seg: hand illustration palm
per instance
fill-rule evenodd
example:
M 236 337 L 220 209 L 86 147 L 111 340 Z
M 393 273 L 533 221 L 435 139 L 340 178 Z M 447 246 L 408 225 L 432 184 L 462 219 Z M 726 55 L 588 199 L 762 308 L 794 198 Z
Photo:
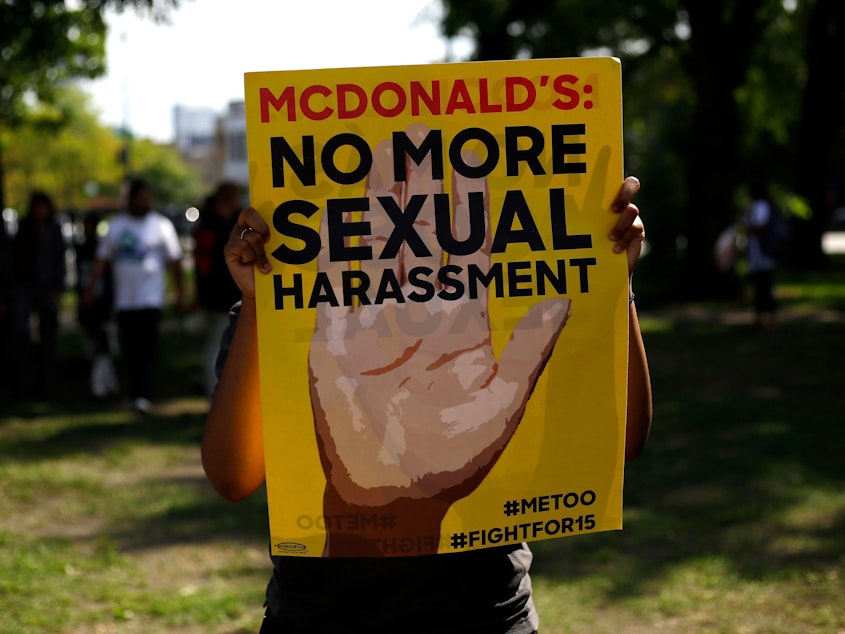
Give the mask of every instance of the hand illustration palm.
M 311 394 L 321 455 L 329 485 L 346 504 L 380 507 L 400 498 L 437 499 L 450 503 L 471 493 L 490 470 L 519 425 L 529 397 L 567 319 L 570 305 L 568 299 L 550 299 L 537 303 L 519 323 L 499 360 L 492 350 L 486 290 L 480 286 L 478 298 L 444 299 L 436 295 L 427 302 L 389 302 L 352 307 L 320 307 L 310 353 Z M 406 183 L 393 182 L 390 148 L 383 143 L 374 153 L 374 167 L 366 185 L 371 204 L 365 218 L 371 225 L 371 233 L 363 242 L 377 257 L 394 227 L 376 198 L 389 195 L 403 210 L 412 195 L 442 193 L 442 182 L 432 180 L 429 164 L 410 165 Z M 387 262 L 406 293 L 416 290 L 407 284 L 408 272 L 423 265 L 436 272 L 442 264 L 442 253 L 436 241 L 432 196 L 428 198 L 414 225 L 431 255 L 416 253 L 405 243 L 397 259 L 361 261 L 361 268 L 377 286 Z M 486 180 L 471 180 L 455 175 L 452 180 L 453 234 L 457 240 L 469 235 L 468 192 L 483 192 L 487 232 L 483 248 L 471 255 L 449 257 L 449 264 L 460 267 L 459 280 L 471 263 L 486 271 L 490 261 L 490 228 Z M 338 289 L 345 263 L 329 261 L 325 226 L 320 268 Z M 409 136 L 426 134 L 425 127 L 409 128 Z M 465 154 L 467 164 L 478 158 Z

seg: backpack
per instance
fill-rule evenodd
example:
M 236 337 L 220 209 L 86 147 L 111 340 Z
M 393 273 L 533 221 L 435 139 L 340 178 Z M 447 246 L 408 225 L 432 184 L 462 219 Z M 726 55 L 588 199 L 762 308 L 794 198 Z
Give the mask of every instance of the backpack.
M 787 248 L 791 240 L 791 229 L 789 221 L 786 217 L 776 206 L 770 204 L 770 210 L 769 219 L 759 235 L 759 239 L 762 252 L 768 257 L 774 259 L 783 255 Z

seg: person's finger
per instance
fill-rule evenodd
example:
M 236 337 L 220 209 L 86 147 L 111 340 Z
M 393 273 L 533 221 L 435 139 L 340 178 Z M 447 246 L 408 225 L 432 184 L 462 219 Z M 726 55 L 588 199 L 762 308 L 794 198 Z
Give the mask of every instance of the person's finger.
M 223 249 L 223 256 L 232 277 L 238 287 L 245 297 L 253 298 L 255 294 L 254 270 L 256 254 L 245 240 L 234 239 L 227 242 Z
M 630 176 L 625 178 L 614 200 L 611 204 L 611 210 L 618 213 L 622 212 L 633 200 L 640 188 L 640 182 L 636 177 Z
M 614 245 L 614 251 L 618 253 L 627 252 L 628 268 L 629 275 L 631 275 L 639 259 L 642 252 L 645 235 L 644 226 L 641 218 L 637 217 L 634 222 Z
M 240 212 L 237 222 L 230 235 L 230 243 L 245 243 L 251 254 L 244 250 L 242 244 L 238 244 L 236 248 L 230 249 L 230 254 L 237 254 L 241 263 L 252 263 L 264 273 L 269 273 L 272 267 L 267 257 L 264 246 L 270 236 L 269 227 L 256 209 L 248 207 Z
M 269 239 L 270 234 L 268 225 L 258 211 L 252 207 L 245 207 L 238 215 L 237 222 L 232 230 L 231 237 L 238 235 L 245 229 L 253 230 L 265 240 Z
M 343 282 L 343 273 L 349 270 L 349 263 L 345 261 L 332 261 L 331 258 L 328 234 L 328 218 L 325 209 L 321 215 L 320 228 L 321 246 L 318 257 L 318 273 L 325 277 L 335 302 L 329 301 L 322 302 L 317 306 L 316 325 L 317 331 L 321 332 L 327 339 L 331 337 L 332 325 L 343 319 L 354 307 L 344 305 Z M 329 292 L 328 288 L 322 292 Z
M 637 217 L 631 225 L 619 236 L 614 250 L 621 253 L 633 240 L 638 240 L 642 241 L 644 237 L 644 229 L 641 218 Z
M 523 404 L 533 390 L 537 380 L 551 355 L 559 336 L 571 313 L 571 301 L 563 298 L 554 298 L 541 301 L 531 308 L 515 327 L 510 340 L 503 351 L 499 361 L 499 375 L 503 380 L 516 383 L 520 386 L 519 394 L 523 396 L 522 400 Z
M 609 233 L 608 238 L 615 243 L 613 250 L 620 254 L 625 248 L 630 240 L 623 242 L 623 239 L 639 219 L 639 210 L 635 204 L 628 204 L 619 214 L 618 220 Z
M 255 265 L 257 258 L 256 253 L 251 246 L 246 240 L 235 239 L 230 241 L 224 246 L 223 251 L 226 262 L 235 265 Z
M 360 261 L 360 270 L 367 275 L 374 284 L 378 284 L 385 269 L 392 269 L 399 280 L 401 275 L 399 254 L 383 254 L 388 257 L 381 258 L 394 226 L 384 208 L 385 205 L 401 206 L 403 185 L 394 180 L 392 146 L 391 141 L 383 141 L 373 149 L 373 163 L 366 182 L 366 196 L 369 200 L 369 211 L 363 214 L 362 221 L 370 224 L 367 233 L 359 238 L 359 246 L 371 248 L 372 259 Z
M 489 269 L 492 239 L 492 230 L 489 211 L 490 199 L 487 178 L 471 179 L 454 172 L 452 179 L 452 193 L 454 209 L 453 230 L 453 238 L 457 241 L 466 243 L 467 253 L 449 255 L 449 263 L 461 267 L 461 273 L 458 277 L 466 284 L 468 280 L 468 268 L 473 265 L 486 274 Z M 473 152 L 463 152 L 462 161 L 469 166 L 480 166 L 480 158 Z M 478 291 L 481 299 L 486 300 L 487 290 L 482 284 Z M 483 235 L 480 234 L 483 226 Z

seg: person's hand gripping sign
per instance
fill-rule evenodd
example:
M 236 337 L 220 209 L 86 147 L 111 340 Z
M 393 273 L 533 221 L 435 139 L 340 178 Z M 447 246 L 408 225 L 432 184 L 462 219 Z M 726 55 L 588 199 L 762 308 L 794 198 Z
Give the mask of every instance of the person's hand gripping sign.
M 320 456 L 327 481 L 324 504 L 327 527 L 326 556 L 378 556 L 402 539 L 403 554 L 436 553 L 440 538 L 440 523 L 451 504 L 473 492 L 495 464 L 519 425 L 528 400 L 569 316 L 570 301 L 559 297 L 536 303 L 516 326 L 499 359 L 492 350 L 487 291 L 482 284 L 476 297 L 443 298 L 439 293 L 443 285 L 437 282 L 428 301 L 397 301 L 351 306 L 319 304 L 309 359 L 310 390 Z M 444 264 L 454 265 L 454 277 L 466 283 L 466 269 L 472 264 L 487 272 L 490 264 L 491 226 L 486 178 L 472 179 L 452 174 L 452 237 L 463 241 L 471 234 L 471 212 L 484 219 L 485 233 L 481 248 L 465 255 L 444 254 L 437 238 L 433 195 L 444 192 L 443 182 L 433 179 L 429 159 L 418 166 L 408 160 L 406 181 L 395 182 L 390 143 L 375 147 L 366 193 L 371 206 L 362 219 L 370 225 L 359 245 L 372 248 L 373 259 L 360 261 L 360 271 L 379 281 L 388 266 L 402 287 L 402 298 L 421 290 L 408 284 L 409 275 L 437 272 Z M 321 224 L 322 246 L 318 264 L 339 297 L 342 293 L 342 275 L 351 268 L 347 261 L 332 261 L 325 212 Z M 396 219 L 389 215 L 417 212 L 412 228 L 399 241 L 394 234 Z M 429 129 L 414 125 L 408 131 L 409 139 L 420 141 Z M 461 155 L 466 165 L 478 165 L 481 161 L 470 152 Z

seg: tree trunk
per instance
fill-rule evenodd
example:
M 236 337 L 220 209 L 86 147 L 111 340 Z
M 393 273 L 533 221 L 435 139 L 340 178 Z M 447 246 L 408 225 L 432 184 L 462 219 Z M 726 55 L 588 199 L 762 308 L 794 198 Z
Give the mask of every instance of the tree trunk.
M 795 175 L 796 191 L 809 201 L 813 216 L 807 221 L 794 222 L 793 263 L 800 268 L 818 269 L 827 266 L 827 259 L 821 247 L 822 235 L 829 225 L 835 201 L 831 201 L 830 192 L 834 175 L 833 152 L 844 105 L 842 77 L 845 73 L 845 3 L 840 0 L 818 0 L 808 24 L 806 41 L 807 81 L 803 95 L 802 112 L 796 149 Z
M 713 252 L 715 243 L 721 231 L 737 221 L 735 194 L 743 179 L 740 149 L 739 111 L 734 92 L 745 80 L 752 50 L 759 40 L 763 26 L 759 11 L 765 0 L 711 1 L 689 0 L 685 3 L 691 26 L 690 54 L 686 61 L 697 99 L 693 119 L 686 181 L 689 198 L 686 213 L 687 248 L 685 252 L 681 294 L 690 297 L 721 297 L 733 291 L 723 287 L 724 282 L 716 266 Z
M 0 133 L 0 214 L 6 208 L 5 197 L 5 176 L 3 150 L 2 133 Z M 0 224 L 2 224 L 2 231 L 5 236 L 5 224 L 0 218 Z
M 682 281 L 685 288 L 683 295 L 690 297 L 718 297 L 733 290 L 721 287 L 723 280 L 718 271 L 713 253 L 716 240 L 722 231 L 736 221 L 734 194 L 739 184 L 738 129 L 738 116 L 730 85 L 716 85 L 706 81 L 698 88 L 699 100 L 694 115 L 689 159 L 687 165 L 687 189 L 689 197 L 686 213 L 685 233 L 687 238 Z

